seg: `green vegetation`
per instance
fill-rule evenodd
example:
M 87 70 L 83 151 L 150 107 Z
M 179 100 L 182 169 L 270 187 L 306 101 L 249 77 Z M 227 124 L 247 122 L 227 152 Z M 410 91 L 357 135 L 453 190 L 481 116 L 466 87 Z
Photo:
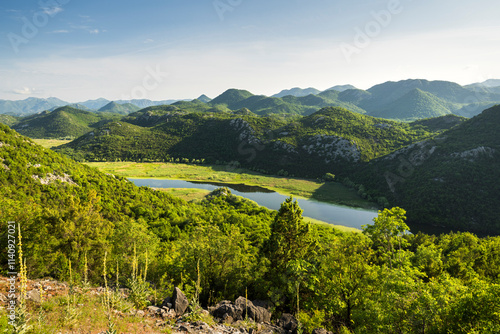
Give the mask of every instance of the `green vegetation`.
M 404 207 L 408 210 L 408 222 L 425 222 L 429 224 L 496 234 L 500 233 L 500 219 L 498 214 L 500 169 L 500 140 L 498 134 L 498 127 L 500 123 L 500 106 L 496 106 L 471 119 L 456 126 L 432 139 L 396 152 L 388 156 L 374 161 L 369 165 L 364 166 L 353 178 L 375 192 L 371 195 L 384 194 L 392 204 Z
M 66 106 L 57 109 L 51 112 L 47 111 L 20 119 L 13 128 L 21 134 L 34 138 L 51 138 L 78 137 L 96 128 L 104 125 L 108 122 L 114 119 L 119 119 L 121 115 L 110 113 L 95 113 L 81 110 Z
M 125 115 L 126 115 L 137 111 L 141 109 L 137 106 L 133 104 L 129 103 L 119 104 L 115 102 L 111 102 L 109 103 L 98 110 L 100 112 L 104 112 L 115 113 Z
M 352 166 L 352 162 L 358 160 L 367 161 L 384 155 L 417 141 L 430 137 L 434 133 L 426 131 L 422 126 L 413 127 L 409 124 L 383 120 L 354 113 L 342 108 L 325 108 L 309 116 L 300 118 L 288 118 L 276 116 L 263 117 L 250 114 L 214 113 L 209 112 L 197 113 L 185 113 L 173 111 L 171 107 L 156 109 L 131 114 L 127 120 L 135 125 L 123 121 L 109 123 L 98 129 L 92 135 L 88 134 L 57 150 L 81 161 L 136 161 L 141 162 L 162 161 L 166 162 L 186 159 L 190 162 L 203 159 L 208 163 L 225 165 L 232 163 L 256 170 L 285 176 L 320 177 L 330 171 L 339 176 Z
M 41 147 L 0 124 L 0 185 L 0 205 L 1 237 L 7 245 L 6 221 L 16 221 L 22 232 L 22 255 L 26 260 L 26 274 L 32 278 L 49 276 L 70 282 L 70 288 L 88 282 L 105 286 L 101 308 L 95 299 L 88 299 L 75 290 L 65 298 L 27 307 L 27 324 L 50 331 L 71 330 L 91 317 L 94 328 L 123 329 L 123 320 L 114 320 L 114 310 L 125 313 L 131 308 L 160 303 L 154 296 L 167 296 L 175 286 L 180 287 L 190 300 L 197 300 L 202 306 L 213 305 L 222 300 L 234 300 L 239 296 L 270 301 L 274 318 L 279 318 L 283 311 L 298 315 L 307 331 L 317 326 L 338 333 L 494 333 L 500 331 L 500 255 L 500 237 L 479 238 L 471 233 L 457 233 L 438 236 L 406 233 L 405 212 L 402 208 L 385 209 L 362 233 L 345 233 L 324 225 L 310 224 L 302 218 L 302 211 L 291 198 L 284 202 L 279 212 L 270 211 L 234 195 L 226 188 L 219 188 L 197 203 L 186 202 L 162 191 L 136 186 L 122 178 L 105 174 Z M 112 282 L 129 287 L 133 293 L 127 297 L 113 296 Z M 453 134 L 461 134 L 457 126 L 450 131 L 448 146 L 456 145 Z M 7 267 L 7 252 L 1 252 L 0 259 L 4 275 Z M 476 122 L 467 122 L 469 130 L 480 125 Z
M 17 123 L 18 121 L 18 117 L 12 116 L 10 115 L 0 114 L 0 123 L 7 125 L 11 127 Z
M 66 144 L 72 141 L 70 140 L 72 139 L 32 139 L 35 143 L 45 148 L 51 148 Z

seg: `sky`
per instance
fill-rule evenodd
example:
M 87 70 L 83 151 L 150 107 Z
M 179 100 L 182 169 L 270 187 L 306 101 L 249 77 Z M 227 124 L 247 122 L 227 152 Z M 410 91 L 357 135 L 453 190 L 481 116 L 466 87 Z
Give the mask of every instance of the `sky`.
M 386 81 L 417 79 L 453 81 L 463 85 L 500 77 L 500 2 L 493 0 L 464 1 L 460 0 L 235 0 L 103 0 L 1 0 L 0 5 L 0 99 L 19 100 L 29 97 L 56 97 L 69 102 L 78 102 L 102 97 L 110 100 L 144 98 L 153 100 L 192 99 L 204 94 L 213 98 L 230 88 L 246 89 L 255 94 L 271 95 L 293 87 L 327 89 L 336 85 L 351 84 L 362 90 Z

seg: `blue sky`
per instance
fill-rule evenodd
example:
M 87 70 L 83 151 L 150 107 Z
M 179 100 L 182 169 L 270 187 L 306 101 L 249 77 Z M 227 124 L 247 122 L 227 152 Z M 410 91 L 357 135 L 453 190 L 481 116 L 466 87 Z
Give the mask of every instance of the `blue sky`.
M 466 84 L 500 77 L 500 20 L 500 2 L 492 0 L 466 1 L 439 0 L 330 1 L 322 0 L 188 0 L 101 1 L 85 0 L 3 0 L 0 4 L 0 99 L 18 100 L 30 97 L 56 97 L 72 102 L 102 97 L 113 100 L 131 98 L 166 99 L 195 98 L 204 93 L 213 98 L 229 88 L 247 89 L 255 94 L 273 95 L 283 89 L 296 87 L 324 89 L 341 84 L 352 84 L 363 90 L 381 82 L 417 78 L 452 81 Z

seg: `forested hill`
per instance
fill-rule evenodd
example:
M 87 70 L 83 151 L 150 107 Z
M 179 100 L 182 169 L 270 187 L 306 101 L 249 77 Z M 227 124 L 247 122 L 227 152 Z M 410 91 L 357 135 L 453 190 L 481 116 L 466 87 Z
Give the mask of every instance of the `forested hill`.
M 41 113 L 25 117 L 17 121 L 13 126 L 16 131 L 31 138 L 47 138 L 78 137 L 112 120 L 120 119 L 122 116 L 118 114 L 108 112 L 96 113 L 82 110 L 67 106 L 58 108 L 53 111 L 45 111 Z
M 356 179 L 369 187 L 387 195 L 391 203 L 405 207 L 408 211 L 408 216 L 410 220 L 444 226 L 451 226 L 485 232 L 500 233 L 500 218 L 498 214 L 498 206 L 500 202 L 500 137 L 497 132 L 500 127 L 500 106 L 496 106 L 432 139 L 408 147 L 373 161 L 356 175 Z
M 248 111 L 241 110 L 235 113 L 219 112 L 185 113 L 172 106 L 157 109 L 153 108 L 129 115 L 126 122 L 122 121 L 109 123 L 93 132 L 89 133 L 57 149 L 79 160 L 96 161 L 113 161 L 117 160 L 142 161 L 169 161 L 180 158 L 192 159 L 205 159 L 208 163 L 227 162 L 236 162 L 247 167 L 274 173 L 281 170 L 290 174 L 315 177 L 322 176 L 325 172 L 344 173 L 357 161 L 367 161 L 384 155 L 415 142 L 431 137 L 434 133 L 423 126 L 384 120 L 362 115 L 340 108 L 325 108 L 309 116 L 298 118 L 289 118 L 272 115 L 265 117 L 255 115 Z
M 500 331 L 500 274 L 499 237 L 480 239 L 468 232 L 435 236 L 408 234 L 403 208 L 385 209 L 362 233 L 341 233 L 327 226 L 311 225 L 302 220 L 302 209 L 289 197 L 277 213 L 232 195 L 228 189 L 217 189 L 199 203 L 189 203 L 149 188 L 138 188 L 126 180 L 102 173 L 37 145 L 4 125 L 0 125 L 0 239 L 7 245 L 7 222 L 13 221 L 22 234 L 22 252 L 30 278 L 52 277 L 69 283 L 73 291 L 59 300 L 71 317 L 69 322 L 66 314 L 38 319 L 54 308 L 54 300 L 28 303 L 24 313 L 28 325 L 61 329 L 88 321 L 88 316 L 106 308 L 109 329 L 112 321 L 120 321 L 124 309 L 143 309 L 152 304 L 159 305 L 177 286 L 183 290 L 192 306 L 184 320 L 214 321 L 201 308 L 243 296 L 269 306 L 268 317 L 274 322 L 285 313 L 293 313 L 306 333 L 322 328 L 339 333 L 496 333 Z M 105 294 L 115 286 L 128 288 L 128 296 L 112 292 L 114 301 L 101 308 L 101 298 L 94 305 L 90 295 L 85 294 L 90 285 L 105 285 Z M 470 130 L 484 130 L 487 137 L 490 128 L 478 121 L 470 124 Z M 6 276 L 8 251 L 0 254 L 2 274 Z M 235 319 L 246 318 L 241 308 Z M 248 319 L 258 314 L 248 312 Z M 227 310 L 230 306 L 226 301 L 223 306 Z M 132 321 L 141 321 L 138 314 Z M 175 310 L 180 317 L 185 312 Z

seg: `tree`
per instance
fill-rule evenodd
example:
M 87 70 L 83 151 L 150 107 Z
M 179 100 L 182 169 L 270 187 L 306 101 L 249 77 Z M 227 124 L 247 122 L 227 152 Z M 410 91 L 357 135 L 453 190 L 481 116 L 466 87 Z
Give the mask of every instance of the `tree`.
M 381 254 L 382 258 L 388 257 L 391 269 L 396 256 L 396 247 L 398 248 L 400 256 L 402 252 L 402 247 L 406 244 L 403 236 L 409 231 L 409 227 L 404 221 L 406 218 L 406 211 L 403 209 L 398 207 L 394 207 L 391 209 L 386 209 L 378 212 L 378 216 L 373 219 L 374 223 L 373 225 L 362 225 L 363 233 L 372 239 L 375 248 L 383 248 L 385 252 Z M 399 266 L 401 263 L 401 258 L 399 256 Z
M 274 299 L 278 304 L 291 302 L 297 296 L 301 280 L 305 279 L 308 266 L 307 258 L 311 249 L 312 242 L 310 236 L 310 228 L 309 224 L 303 221 L 302 212 L 297 201 L 293 201 L 293 197 L 289 197 L 282 204 L 274 221 L 271 226 L 271 235 L 267 245 L 267 251 L 271 265 L 269 273 L 269 279 L 272 283 L 275 290 Z

